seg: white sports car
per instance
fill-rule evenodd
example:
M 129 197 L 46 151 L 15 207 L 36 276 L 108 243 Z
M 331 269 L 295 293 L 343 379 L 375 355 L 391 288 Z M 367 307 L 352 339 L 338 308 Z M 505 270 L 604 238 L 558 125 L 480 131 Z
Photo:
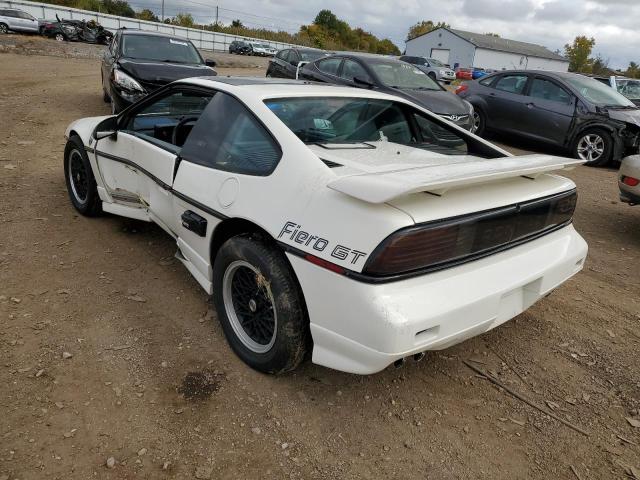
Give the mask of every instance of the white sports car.
M 552 173 L 582 161 L 538 155 L 516 157 L 417 106 L 399 98 L 361 89 L 314 85 L 286 80 L 217 77 L 184 79 L 159 90 L 116 116 L 85 118 L 68 126 L 64 166 L 70 200 L 80 213 L 90 216 L 105 212 L 159 224 L 177 242 L 177 257 L 213 298 L 225 334 L 233 350 L 251 367 L 274 374 L 295 368 L 309 351 L 315 363 L 347 372 L 371 374 L 408 357 L 420 358 L 425 350 L 442 349 L 489 330 L 518 315 L 581 269 L 587 253 L 587 245 L 571 224 L 576 200 L 575 184 Z

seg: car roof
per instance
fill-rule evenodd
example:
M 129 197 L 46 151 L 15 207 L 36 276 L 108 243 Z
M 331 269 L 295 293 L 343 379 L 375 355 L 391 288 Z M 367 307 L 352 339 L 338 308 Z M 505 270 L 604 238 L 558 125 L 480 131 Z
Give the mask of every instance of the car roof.
M 389 99 L 398 101 L 403 99 L 388 94 L 371 90 L 330 84 L 297 80 L 260 77 L 229 77 L 217 76 L 213 77 L 196 77 L 179 80 L 178 83 L 214 88 L 221 88 L 228 91 L 243 93 L 256 98 L 263 98 L 325 96 L 343 96 L 363 98 Z
M 177 39 L 184 41 L 189 39 L 166 33 L 134 29 L 123 28 L 119 30 L 122 35 L 127 35 L 150 36 Z
M 359 59 L 364 61 L 373 59 L 381 62 L 388 63 L 400 63 L 405 64 L 407 63 L 402 61 L 397 57 L 380 55 L 371 53 L 361 52 L 335 52 L 324 58 L 328 58 L 336 56 L 353 59 Z

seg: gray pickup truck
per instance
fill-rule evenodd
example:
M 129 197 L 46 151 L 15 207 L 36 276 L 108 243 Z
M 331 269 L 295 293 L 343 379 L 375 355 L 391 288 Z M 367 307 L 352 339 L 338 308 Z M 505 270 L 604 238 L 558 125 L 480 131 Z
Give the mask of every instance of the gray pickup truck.
M 452 69 L 435 59 L 423 57 L 403 55 L 399 57 L 400 60 L 411 64 L 415 66 L 431 77 L 434 80 L 448 84 L 456 79 L 456 74 Z

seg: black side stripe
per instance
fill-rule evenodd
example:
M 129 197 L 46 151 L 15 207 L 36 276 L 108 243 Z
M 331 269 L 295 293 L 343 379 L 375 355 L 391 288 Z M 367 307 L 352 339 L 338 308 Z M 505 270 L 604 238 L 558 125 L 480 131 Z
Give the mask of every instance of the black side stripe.
M 128 165 L 144 174 L 161 187 L 187 203 L 219 219 L 223 220 L 228 218 L 226 215 L 203 204 L 189 197 L 174 189 L 169 185 L 164 182 L 139 165 L 127 159 L 85 147 L 86 151 L 108 159 Z

